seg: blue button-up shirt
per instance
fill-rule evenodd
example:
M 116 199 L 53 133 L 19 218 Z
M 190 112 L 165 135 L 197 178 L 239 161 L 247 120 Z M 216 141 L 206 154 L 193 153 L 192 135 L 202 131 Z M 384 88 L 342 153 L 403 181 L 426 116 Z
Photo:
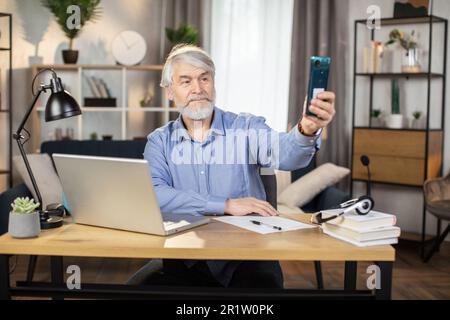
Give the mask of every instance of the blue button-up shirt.
M 195 141 L 188 133 L 180 116 L 177 120 L 168 123 L 150 134 L 144 152 L 144 157 L 148 162 L 155 191 L 163 213 L 186 213 L 223 215 L 226 199 L 250 197 L 267 200 L 260 176 L 260 167 L 291 171 L 307 166 L 320 146 L 320 136 L 308 137 L 301 134 L 296 126 L 288 133 L 279 133 L 271 129 L 265 122 L 265 118 L 246 114 L 234 114 L 215 107 L 211 127 L 206 139 L 202 142 Z M 224 285 L 231 279 L 232 269 L 228 270 L 228 274 L 218 275 L 226 271 L 223 265 L 215 270 L 211 270 Z

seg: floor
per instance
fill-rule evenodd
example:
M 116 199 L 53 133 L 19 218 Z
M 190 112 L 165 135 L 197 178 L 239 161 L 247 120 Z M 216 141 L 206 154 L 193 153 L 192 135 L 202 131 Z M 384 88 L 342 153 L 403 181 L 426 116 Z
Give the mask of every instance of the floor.
M 392 298 L 400 300 L 411 299 L 450 299 L 450 243 L 444 243 L 439 252 L 435 254 L 431 260 L 425 264 L 419 258 L 418 250 L 416 244 L 407 242 L 396 245 L 396 260 L 394 264 L 393 279 Z M 285 277 L 285 287 L 296 287 L 303 286 L 311 287 L 315 286 L 314 267 L 312 263 L 302 263 L 291 262 L 282 264 Z M 323 265 L 324 287 L 329 289 L 336 288 L 342 288 L 344 275 L 343 270 L 343 263 L 325 262 Z M 367 280 L 370 275 L 366 271 L 370 263 L 358 263 L 358 276 L 357 289 L 365 289 Z
M 450 243 L 443 243 L 440 252 L 435 254 L 429 263 L 425 264 L 419 259 L 418 250 L 416 244 L 408 242 L 402 242 L 396 246 L 396 261 L 394 265 L 392 299 L 450 299 Z M 123 283 L 137 270 L 147 262 L 142 260 L 107 259 L 64 258 L 65 267 L 74 264 L 78 265 L 81 270 L 82 282 L 99 283 Z M 283 262 L 282 266 L 285 279 L 285 288 L 315 288 L 315 282 L 314 266 L 312 262 Z M 325 289 L 342 288 L 343 284 L 343 263 L 329 262 L 322 262 Z M 15 269 L 11 276 L 12 282 L 25 279 L 28 260 L 27 256 L 11 258 L 11 268 Z M 49 258 L 43 257 L 38 260 L 34 281 L 49 281 Z M 370 263 L 358 263 L 358 289 L 364 289 L 369 274 L 365 272 Z

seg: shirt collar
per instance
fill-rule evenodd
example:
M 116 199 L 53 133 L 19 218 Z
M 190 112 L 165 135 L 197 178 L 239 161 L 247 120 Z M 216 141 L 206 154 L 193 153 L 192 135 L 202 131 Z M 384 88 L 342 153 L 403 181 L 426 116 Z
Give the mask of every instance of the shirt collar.
M 210 134 L 221 135 L 225 135 L 223 120 L 223 111 L 215 106 L 214 111 L 213 118 L 210 130 Z M 181 142 L 186 139 L 188 140 L 192 140 L 182 120 L 181 113 L 174 122 L 174 129 L 177 134 L 176 141 Z

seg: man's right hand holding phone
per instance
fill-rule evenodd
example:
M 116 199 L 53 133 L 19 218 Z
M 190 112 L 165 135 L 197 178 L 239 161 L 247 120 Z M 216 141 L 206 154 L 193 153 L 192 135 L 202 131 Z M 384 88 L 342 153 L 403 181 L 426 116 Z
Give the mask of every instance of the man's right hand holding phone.
M 306 114 L 306 106 L 307 98 L 305 98 L 303 109 L 303 115 L 298 124 L 302 131 L 304 135 L 312 136 L 317 133 L 317 131 L 328 126 L 334 118 L 336 112 L 335 109 L 335 100 L 336 98 L 334 92 L 326 91 L 318 94 L 316 99 L 311 99 L 311 104 L 308 109 L 317 116 L 311 116 Z

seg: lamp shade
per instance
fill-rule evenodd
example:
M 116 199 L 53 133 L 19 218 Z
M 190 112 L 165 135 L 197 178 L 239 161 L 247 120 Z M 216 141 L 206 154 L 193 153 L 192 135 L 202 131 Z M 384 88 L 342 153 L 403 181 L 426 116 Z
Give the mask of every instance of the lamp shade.
M 47 102 L 45 110 L 45 121 L 48 122 L 62 119 L 80 115 L 82 114 L 80 107 L 75 99 L 67 92 L 67 91 L 63 90 L 58 92 L 52 92 Z

